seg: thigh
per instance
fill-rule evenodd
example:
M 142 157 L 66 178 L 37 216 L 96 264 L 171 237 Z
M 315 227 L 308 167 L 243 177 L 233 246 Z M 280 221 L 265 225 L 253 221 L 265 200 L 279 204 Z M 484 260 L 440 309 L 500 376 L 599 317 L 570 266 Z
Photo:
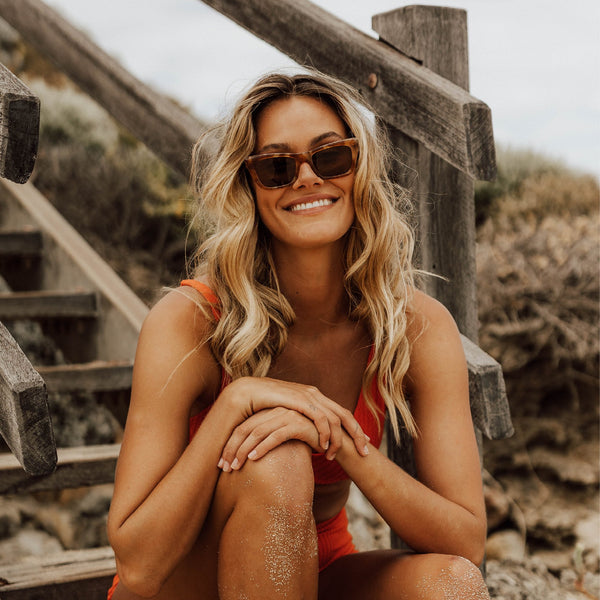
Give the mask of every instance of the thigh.
M 320 574 L 319 585 L 319 600 L 326 600 L 454 600 L 489 600 L 489 595 L 478 568 L 468 560 L 455 556 L 439 554 L 418 554 L 397 550 L 378 550 L 350 555 L 340 558 Z
M 240 504 L 260 504 L 266 499 L 270 502 L 283 500 L 295 503 L 299 489 L 305 487 L 304 496 L 312 500 L 313 480 L 310 448 L 301 442 L 291 441 L 275 449 L 259 461 L 248 461 L 241 470 L 221 474 L 217 481 L 212 502 L 203 527 L 189 552 L 176 567 L 154 600 L 219 600 L 219 554 L 222 549 L 222 536 L 234 510 L 239 509 Z M 120 584 L 115 591 L 113 600 L 139 600 Z M 238 535 L 247 537 L 256 523 L 247 523 L 247 527 L 240 531 Z M 149 531 L 148 543 L 152 544 L 152 535 Z M 261 511 L 261 515 L 269 515 L 268 511 Z

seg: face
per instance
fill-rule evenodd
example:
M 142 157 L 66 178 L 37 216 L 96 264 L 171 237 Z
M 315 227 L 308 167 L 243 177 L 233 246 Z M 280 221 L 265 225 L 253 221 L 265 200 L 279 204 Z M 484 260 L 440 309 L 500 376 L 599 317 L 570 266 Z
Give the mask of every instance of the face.
M 257 207 L 261 219 L 272 235 L 274 252 L 286 247 L 305 248 L 315 248 L 333 244 L 339 244 L 353 223 L 354 217 L 353 195 L 354 173 L 332 179 L 322 179 L 313 170 L 308 162 L 302 162 L 299 168 L 296 180 L 288 186 L 274 189 L 265 189 L 253 182 Z M 286 152 L 292 153 L 303 152 L 349 137 L 344 123 L 329 106 L 311 97 L 294 96 L 275 100 L 263 109 L 257 120 L 257 141 L 254 154 Z

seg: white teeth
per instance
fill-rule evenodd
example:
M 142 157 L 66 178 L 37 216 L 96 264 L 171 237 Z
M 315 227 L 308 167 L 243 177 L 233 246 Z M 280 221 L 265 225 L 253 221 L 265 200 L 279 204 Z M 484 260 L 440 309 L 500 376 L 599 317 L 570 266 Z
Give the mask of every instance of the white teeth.
M 302 203 L 294 205 L 288 209 L 293 212 L 310 209 L 311 208 L 319 207 L 329 205 L 333 203 L 333 201 L 328 199 L 321 199 L 312 202 L 306 203 Z

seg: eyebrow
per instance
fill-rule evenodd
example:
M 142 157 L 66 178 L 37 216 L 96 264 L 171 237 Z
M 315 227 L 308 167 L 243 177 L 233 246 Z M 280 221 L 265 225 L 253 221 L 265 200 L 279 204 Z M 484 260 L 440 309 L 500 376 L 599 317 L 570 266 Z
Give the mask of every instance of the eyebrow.
M 259 154 L 271 152 L 282 152 L 289 151 L 290 146 L 286 143 L 274 143 L 270 144 L 267 144 L 256 151 L 256 154 Z M 316 146 L 322 141 L 331 138 L 335 138 L 340 140 L 344 138 L 337 133 L 333 131 L 329 131 L 321 134 L 317 136 L 310 141 L 310 147 Z

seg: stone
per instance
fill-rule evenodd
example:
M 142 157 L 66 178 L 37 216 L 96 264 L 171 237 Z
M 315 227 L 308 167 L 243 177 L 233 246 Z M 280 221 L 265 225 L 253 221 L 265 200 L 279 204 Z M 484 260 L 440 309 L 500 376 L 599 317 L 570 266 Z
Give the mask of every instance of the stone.
M 508 520 L 511 510 L 511 499 L 507 494 L 500 483 L 496 480 L 486 471 L 484 471 L 483 481 L 484 483 L 484 495 L 486 510 L 488 531 L 493 531 L 503 523 Z
M 509 529 L 495 532 L 490 535 L 486 541 L 485 549 L 487 558 L 491 560 L 509 560 L 519 561 L 524 559 L 526 554 L 526 546 L 524 537 L 516 530 Z
M 31 556 L 43 556 L 58 553 L 63 551 L 63 547 L 58 540 L 49 534 L 43 531 L 32 529 L 23 529 L 14 536 L 8 539 L 0 541 L 0 564 L 7 563 L 12 563 L 16 559 Z

